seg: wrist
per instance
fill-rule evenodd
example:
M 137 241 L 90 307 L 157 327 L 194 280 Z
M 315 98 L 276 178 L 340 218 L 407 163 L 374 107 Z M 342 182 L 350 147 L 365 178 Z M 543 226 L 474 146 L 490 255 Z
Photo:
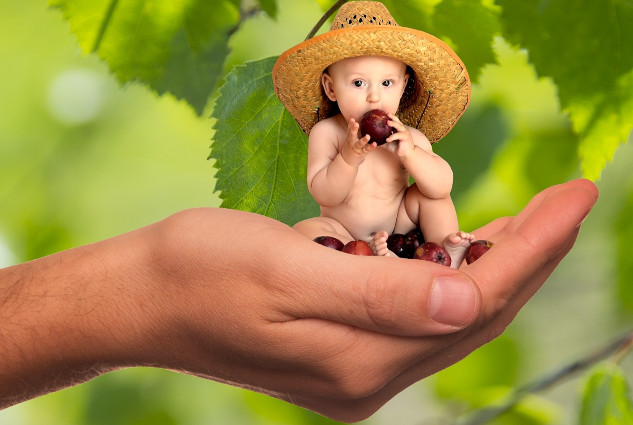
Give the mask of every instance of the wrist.
M 404 150 L 401 146 L 401 148 L 397 150 L 397 154 L 402 164 L 406 167 L 405 163 L 410 161 L 415 155 L 417 150 L 415 145 L 411 146 L 413 147 L 405 147 Z
M 144 345 L 144 337 L 138 310 L 139 274 L 133 271 L 143 261 L 138 257 L 144 250 L 135 251 L 128 243 L 134 236 L 124 235 L 117 238 L 65 251 L 0 271 L 0 289 L 10 288 L 12 294 L 0 301 L 1 336 L 0 355 L 3 360 L 0 370 L 0 405 L 7 406 L 49 392 L 86 381 L 106 372 L 137 363 L 140 347 Z
M 345 153 L 342 149 L 338 154 L 343 162 L 349 167 L 355 170 L 357 170 L 359 166 L 363 163 L 365 158 L 364 156 L 360 156 L 354 153 Z

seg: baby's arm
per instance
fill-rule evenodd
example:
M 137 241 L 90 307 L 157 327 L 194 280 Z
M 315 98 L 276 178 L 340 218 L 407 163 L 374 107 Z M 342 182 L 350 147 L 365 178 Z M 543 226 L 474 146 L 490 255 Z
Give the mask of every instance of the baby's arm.
M 397 131 L 387 139 L 388 143 L 398 141 L 395 151 L 404 167 L 411 175 L 420 191 L 429 198 L 438 199 L 448 196 L 452 188 L 453 174 L 449 164 L 437 154 L 433 153 L 431 144 L 425 135 L 418 130 L 404 125 L 396 116 L 391 114 L 389 124 Z
M 334 119 L 325 120 L 316 124 L 310 132 L 307 175 L 309 191 L 320 206 L 334 206 L 340 204 L 346 199 L 350 192 L 357 174 L 358 168 L 368 153 L 376 147 L 376 143 L 368 143 L 369 135 L 358 139 L 358 123 L 352 118 L 349 122 L 345 136 L 346 140 L 342 142 L 340 151 L 337 136 L 340 132 L 338 125 Z

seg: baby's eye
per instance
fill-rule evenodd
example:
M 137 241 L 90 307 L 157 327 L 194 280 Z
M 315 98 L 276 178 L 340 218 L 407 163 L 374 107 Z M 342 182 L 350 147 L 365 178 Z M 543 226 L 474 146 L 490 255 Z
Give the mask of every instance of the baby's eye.
M 382 85 L 386 87 L 389 87 L 393 85 L 395 83 L 391 80 L 387 80 L 383 81 Z
M 365 85 L 363 81 L 361 80 L 354 80 L 353 83 L 354 86 L 357 87 L 361 87 Z

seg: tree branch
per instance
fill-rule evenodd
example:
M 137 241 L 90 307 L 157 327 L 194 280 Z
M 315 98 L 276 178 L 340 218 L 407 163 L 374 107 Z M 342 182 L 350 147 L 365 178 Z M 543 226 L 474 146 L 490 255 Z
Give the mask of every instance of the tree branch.
M 614 361 L 620 362 L 625 355 L 633 348 L 633 330 L 630 330 L 624 335 L 600 349 L 584 357 L 562 367 L 558 370 L 543 376 L 516 389 L 508 396 L 504 402 L 497 406 L 483 408 L 470 413 L 465 419 L 458 419 L 453 423 L 456 425 L 482 425 L 488 422 L 509 410 L 521 401 L 525 396 L 548 388 L 568 378 L 572 375 L 595 364 L 611 355 L 614 355 Z
M 321 27 L 334 12 L 339 9 L 342 5 L 349 0 L 338 0 L 333 6 L 329 8 L 317 23 L 308 34 L 305 39 L 306 40 L 312 38 Z
M 228 33 L 229 37 L 233 35 L 241 26 L 246 20 L 256 15 L 261 12 L 261 8 L 256 5 L 249 8 L 244 9 L 240 8 L 240 18 L 236 25 L 229 29 Z

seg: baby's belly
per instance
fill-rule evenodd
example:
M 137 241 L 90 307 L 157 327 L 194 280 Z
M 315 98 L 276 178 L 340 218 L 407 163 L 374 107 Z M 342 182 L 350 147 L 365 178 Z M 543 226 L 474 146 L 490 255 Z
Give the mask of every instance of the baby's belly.
M 385 231 L 392 233 L 396 223 L 396 220 L 402 199 L 402 195 L 390 200 L 374 199 L 370 198 L 359 200 L 353 199 L 346 203 L 336 207 L 322 208 L 322 216 L 326 216 L 334 219 L 341 223 L 355 239 L 368 241 L 377 231 Z

